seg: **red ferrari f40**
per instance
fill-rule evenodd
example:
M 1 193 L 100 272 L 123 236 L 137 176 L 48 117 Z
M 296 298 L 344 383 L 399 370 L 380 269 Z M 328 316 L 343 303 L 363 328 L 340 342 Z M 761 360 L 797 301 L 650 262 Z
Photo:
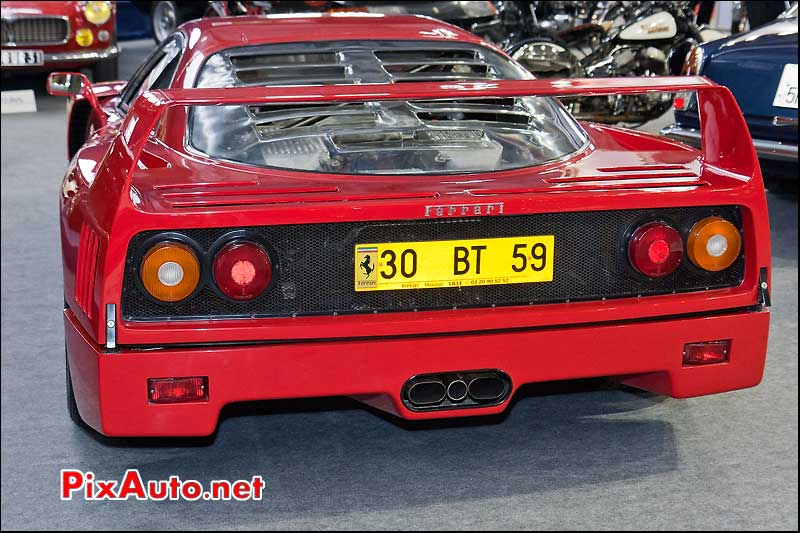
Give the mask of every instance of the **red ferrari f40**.
M 743 116 L 728 89 L 697 77 L 535 80 L 507 55 L 463 30 L 429 18 L 367 14 L 201 19 L 184 25 L 152 53 L 128 82 L 91 85 L 80 74 L 52 73 L 49 92 L 71 97 L 68 143 L 71 158 L 60 195 L 69 408 L 74 420 L 110 436 L 202 436 L 214 433 L 221 408 L 233 402 L 306 397 L 348 396 L 408 420 L 498 414 L 522 384 L 599 376 L 680 399 L 755 386 L 762 377 L 767 346 L 770 269 L 768 214 L 760 169 Z M 575 121 L 556 97 L 582 95 L 610 97 L 655 92 L 696 92 L 703 133 L 701 149 L 638 131 Z

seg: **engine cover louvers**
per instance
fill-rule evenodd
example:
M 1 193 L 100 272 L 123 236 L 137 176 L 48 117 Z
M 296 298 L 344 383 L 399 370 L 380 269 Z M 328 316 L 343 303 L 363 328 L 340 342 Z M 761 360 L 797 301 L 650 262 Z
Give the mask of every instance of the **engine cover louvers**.
M 290 85 L 297 84 L 299 79 L 310 85 L 327 84 L 354 83 L 359 81 L 351 75 L 351 65 L 340 61 L 336 53 L 328 52 L 326 53 L 292 54 L 275 54 L 231 57 L 231 64 L 234 74 L 241 85 L 267 86 L 276 85 Z
M 260 141 L 283 141 L 285 148 L 295 150 L 294 143 L 285 144 L 291 139 L 305 137 L 303 144 L 309 144 L 307 136 L 317 134 L 330 134 L 333 142 L 338 146 L 353 146 L 362 144 L 414 142 L 417 146 L 428 143 L 457 142 L 477 142 L 483 139 L 482 129 L 487 123 L 496 128 L 527 129 L 531 118 L 530 112 L 514 98 L 485 100 L 442 100 L 398 102 L 377 104 L 361 103 L 347 103 L 335 105 L 315 104 L 262 106 L 249 106 L 248 111 Z
M 327 128 L 338 131 L 354 128 L 364 127 L 373 128 L 377 126 L 377 114 L 375 110 L 368 109 L 365 103 L 352 103 L 338 105 L 308 104 L 296 107 L 276 106 L 251 106 L 249 110 L 259 137 L 262 141 L 284 138 L 289 134 L 294 136 Z
M 415 101 L 409 103 L 417 118 L 423 123 L 434 126 L 460 127 L 466 125 L 470 125 L 479 129 L 488 124 L 495 127 L 524 129 L 528 127 L 531 117 L 525 108 L 517 104 L 517 100 L 513 98 L 506 99 L 482 100 L 461 100 Z
M 336 48 L 300 50 L 287 50 L 278 46 L 266 47 L 250 47 L 224 52 L 212 57 L 201 74 L 198 86 L 204 86 L 206 78 L 217 86 L 222 78 L 229 86 L 321 85 L 365 83 L 397 83 L 423 81 L 456 81 L 499 78 L 513 74 L 502 70 L 509 67 L 498 64 L 488 53 L 474 47 L 451 47 L 433 51 L 418 44 L 409 43 L 388 45 L 380 42 L 358 43 L 336 43 Z
M 470 79 L 484 79 L 496 77 L 490 64 L 482 59 L 477 51 L 467 50 L 452 50 L 434 51 L 412 50 L 396 50 L 392 51 L 373 51 L 376 57 L 393 82 L 432 81 L 446 81 Z

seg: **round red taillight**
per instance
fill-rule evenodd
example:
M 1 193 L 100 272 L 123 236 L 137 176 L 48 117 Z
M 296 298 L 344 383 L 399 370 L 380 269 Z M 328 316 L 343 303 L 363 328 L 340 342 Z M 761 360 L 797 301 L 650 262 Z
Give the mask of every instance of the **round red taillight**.
M 682 260 L 684 247 L 683 242 L 677 230 L 664 222 L 650 222 L 640 227 L 631 235 L 628 248 L 629 259 L 634 268 L 648 277 L 656 278 L 665 276 L 676 270 Z
M 251 242 L 237 241 L 226 245 L 215 256 L 213 268 L 215 283 L 222 293 L 235 300 L 248 300 L 258 297 L 268 286 L 272 277 L 272 266 L 268 255 L 262 247 Z

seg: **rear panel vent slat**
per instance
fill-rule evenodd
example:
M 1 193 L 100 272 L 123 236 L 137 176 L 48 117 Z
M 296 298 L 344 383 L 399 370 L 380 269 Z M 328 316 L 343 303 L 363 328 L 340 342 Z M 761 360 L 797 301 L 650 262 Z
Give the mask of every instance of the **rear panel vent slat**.
M 531 117 L 528 110 L 518 105 L 515 98 L 499 98 L 497 99 L 475 100 L 458 100 L 418 101 L 408 102 L 411 108 L 422 123 L 434 126 L 441 126 L 478 125 L 489 124 L 494 127 L 523 129 L 528 127 Z
M 240 85 L 252 86 L 337 84 L 358 82 L 351 74 L 351 65 L 339 61 L 337 54 L 333 52 L 325 53 L 266 54 L 234 56 L 230 59 L 233 72 Z
M 276 106 L 251 106 L 249 110 L 255 127 L 261 141 L 311 134 L 326 128 L 338 131 L 345 131 L 353 129 L 372 129 L 378 127 L 378 113 L 362 103 L 334 105 L 305 105 L 296 107 Z
M 96 233 L 84 223 L 81 229 L 75 278 L 75 299 L 79 306 L 86 314 L 88 318 L 92 318 L 93 314 L 93 295 L 99 248 L 99 239 Z
M 440 125 L 454 125 L 460 123 L 467 122 L 490 123 L 494 126 L 523 128 L 527 127 L 529 120 L 529 116 L 521 113 L 517 114 L 511 114 L 494 111 L 462 111 L 458 112 L 444 111 L 433 112 L 429 111 L 425 112 L 417 112 L 418 118 L 424 123 Z
M 337 62 L 336 54 L 332 52 L 325 52 L 321 53 L 270 54 L 231 56 L 231 63 L 236 70 L 264 67 L 277 66 L 282 66 L 307 65 L 311 64 L 318 65 L 335 65 Z
M 393 82 L 428 81 L 439 81 L 473 79 L 484 79 L 497 77 L 493 68 L 489 63 L 482 59 L 477 51 L 469 50 L 448 50 L 434 51 L 418 49 L 414 50 L 398 50 L 386 51 L 378 50 L 373 52 Z
M 243 85 L 256 85 L 260 86 L 279 85 L 311 85 L 345 83 L 352 83 L 356 80 L 348 79 L 345 66 L 308 67 L 302 66 L 277 69 L 272 68 L 252 69 L 244 71 L 235 71 L 236 76 Z

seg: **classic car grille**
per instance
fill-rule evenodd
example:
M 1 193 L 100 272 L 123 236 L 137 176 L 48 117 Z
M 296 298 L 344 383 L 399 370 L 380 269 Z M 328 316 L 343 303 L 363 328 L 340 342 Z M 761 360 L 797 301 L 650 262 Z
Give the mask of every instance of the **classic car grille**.
M 69 34 L 69 25 L 65 19 L 54 17 L 47 18 L 21 18 L 13 20 L 2 19 L 2 45 L 57 44 L 66 42 Z
M 731 268 L 719 273 L 700 271 L 685 260 L 675 273 L 662 279 L 647 279 L 632 271 L 623 252 L 626 232 L 642 222 L 655 219 L 667 220 L 685 233 L 694 222 L 714 212 L 740 225 L 740 215 L 737 207 L 716 207 L 564 213 L 439 220 L 426 220 L 270 226 L 242 228 L 260 235 L 271 246 L 276 267 L 274 283 L 263 295 L 249 302 L 234 302 L 223 297 L 206 281 L 189 300 L 172 305 L 160 303 L 145 295 L 137 276 L 137 268 L 146 240 L 160 232 L 150 231 L 139 234 L 130 242 L 122 298 L 122 314 L 126 319 L 144 321 L 206 317 L 296 316 L 341 313 L 363 313 L 532 304 L 683 292 L 734 286 L 743 280 L 744 260 L 741 256 Z M 554 278 L 553 282 L 454 288 L 365 292 L 354 292 L 354 246 L 358 243 L 398 242 L 540 235 L 555 235 Z M 182 233 L 194 240 L 204 254 L 217 239 L 235 228 L 186 230 Z

